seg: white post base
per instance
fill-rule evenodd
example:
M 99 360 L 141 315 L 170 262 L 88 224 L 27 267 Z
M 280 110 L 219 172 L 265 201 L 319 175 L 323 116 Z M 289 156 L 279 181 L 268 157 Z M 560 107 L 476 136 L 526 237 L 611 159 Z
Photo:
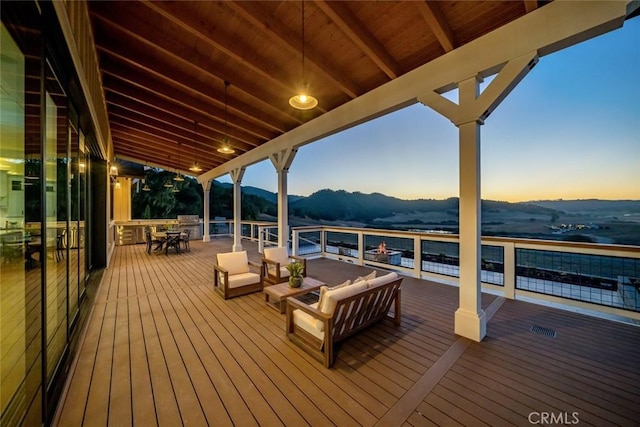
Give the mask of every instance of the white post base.
M 243 248 L 241 244 L 234 244 L 232 247 L 232 251 L 235 252 L 239 252 L 243 250 Z
M 478 342 L 482 341 L 486 334 L 486 316 L 484 311 L 482 309 L 479 314 L 459 308 L 455 313 L 455 334 L 472 340 Z
M 209 234 L 205 234 L 204 236 L 203 234 L 203 242 L 210 242 L 211 240 L 211 238 Z

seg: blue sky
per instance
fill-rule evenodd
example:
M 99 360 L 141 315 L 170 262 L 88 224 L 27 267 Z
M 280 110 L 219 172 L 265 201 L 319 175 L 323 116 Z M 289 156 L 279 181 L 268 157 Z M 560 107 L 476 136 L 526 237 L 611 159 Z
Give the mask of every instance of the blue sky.
M 538 64 L 492 114 L 481 128 L 482 195 L 484 199 L 515 201 L 564 198 L 640 199 L 640 17 L 626 22 L 623 28 L 542 58 Z M 289 194 L 307 195 L 324 188 L 370 193 L 377 192 L 406 199 L 430 198 L 439 199 L 458 196 L 458 129 L 446 119 L 427 107 L 417 104 L 300 148 L 290 169 L 288 182 Z M 247 168 L 242 184 L 277 192 L 277 176 L 271 162 L 265 161 Z M 220 181 L 231 182 L 227 177 L 220 177 Z

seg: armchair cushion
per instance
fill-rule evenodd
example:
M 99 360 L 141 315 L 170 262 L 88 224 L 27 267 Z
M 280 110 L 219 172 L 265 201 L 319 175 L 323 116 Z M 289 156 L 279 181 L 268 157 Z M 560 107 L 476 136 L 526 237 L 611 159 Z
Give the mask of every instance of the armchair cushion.
M 250 272 L 248 258 L 246 251 L 239 251 L 241 252 L 219 253 L 218 252 L 217 257 L 218 265 L 229 272 L 229 276 L 239 274 L 248 273 Z
M 288 278 L 290 274 L 286 267 L 280 267 L 280 276 L 278 276 L 282 279 Z M 272 276 L 276 276 L 277 274 L 277 269 L 274 267 L 269 267 L 268 270 L 268 274 Z
M 259 274 L 249 272 L 245 273 L 236 274 L 232 276 L 229 276 L 229 280 L 228 287 L 231 288 L 235 288 L 248 285 L 254 284 L 260 280 Z
M 283 267 L 289 263 L 289 258 L 288 249 L 285 247 L 277 247 L 273 248 L 264 248 L 264 258 L 281 264 L 281 267 Z

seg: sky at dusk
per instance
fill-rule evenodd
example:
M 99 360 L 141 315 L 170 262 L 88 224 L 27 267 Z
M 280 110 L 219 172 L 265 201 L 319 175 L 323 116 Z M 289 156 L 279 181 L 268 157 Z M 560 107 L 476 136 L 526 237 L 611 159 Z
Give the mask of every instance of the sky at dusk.
M 640 199 L 640 17 L 624 23 L 623 28 L 542 58 L 538 64 L 497 108 L 481 128 L 482 199 L 517 201 L 548 199 Z M 453 124 L 428 107 L 417 104 L 300 148 L 290 169 L 288 183 L 289 194 L 308 195 L 323 188 L 370 193 L 377 192 L 405 199 L 458 197 L 458 131 Z M 247 167 L 242 184 L 277 192 L 277 174 L 269 160 Z M 227 175 L 217 180 L 231 182 Z

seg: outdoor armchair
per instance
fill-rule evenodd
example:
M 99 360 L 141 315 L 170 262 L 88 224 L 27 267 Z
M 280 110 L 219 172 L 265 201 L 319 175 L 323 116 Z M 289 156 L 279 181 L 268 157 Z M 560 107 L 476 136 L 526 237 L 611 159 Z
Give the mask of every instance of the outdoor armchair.
M 246 250 L 241 252 L 219 253 L 216 256 L 216 264 L 214 264 L 214 289 L 225 299 L 243 295 L 255 292 L 262 291 L 263 285 L 262 275 L 251 271 L 251 266 L 256 270 L 260 271 L 260 264 L 249 261 Z
M 298 256 L 289 255 L 287 247 L 276 247 L 272 248 L 265 248 L 262 261 L 262 269 L 264 277 L 264 281 L 271 285 L 281 283 L 289 279 L 289 272 L 286 267 L 287 264 L 294 261 L 300 262 L 304 267 L 303 274 L 306 278 L 307 268 L 306 259 Z

